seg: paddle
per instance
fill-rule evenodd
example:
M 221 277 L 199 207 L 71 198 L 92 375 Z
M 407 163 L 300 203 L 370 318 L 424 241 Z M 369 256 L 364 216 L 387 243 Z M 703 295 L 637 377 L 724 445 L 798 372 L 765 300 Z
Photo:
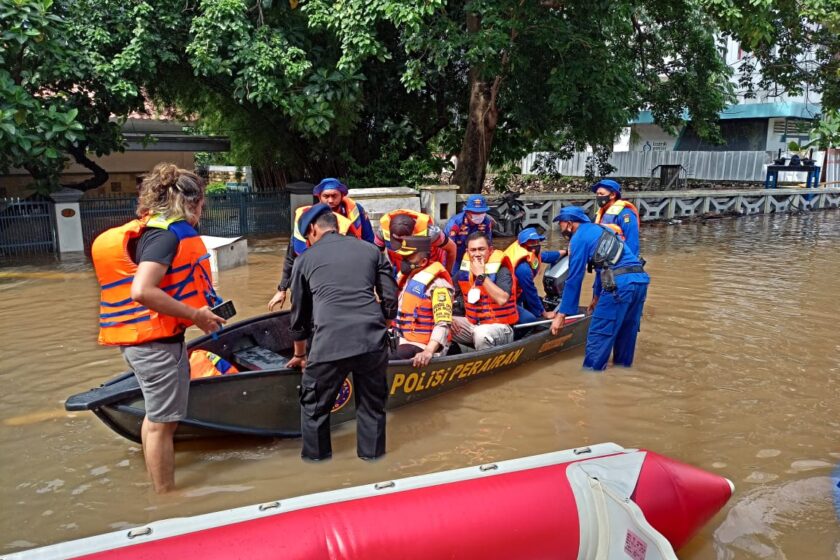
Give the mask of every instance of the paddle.
M 514 325 L 514 329 L 520 328 L 531 327 L 549 324 L 554 320 L 552 319 L 546 319 L 539 321 L 521 324 Z M 585 317 L 585 314 L 576 314 L 578 315 L 567 316 L 565 321 L 581 319 Z

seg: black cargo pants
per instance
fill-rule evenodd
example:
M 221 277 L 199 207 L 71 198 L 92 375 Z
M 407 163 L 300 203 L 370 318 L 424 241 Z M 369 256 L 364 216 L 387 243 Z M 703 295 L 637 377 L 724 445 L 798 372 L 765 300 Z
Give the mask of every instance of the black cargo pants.
M 386 433 L 385 406 L 388 394 L 386 374 L 389 354 L 387 347 L 383 345 L 381 351 L 363 354 L 328 362 L 308 362 L 302 375 L 300 400 L 301 408 L 301 430 L 303 442 L 302 457 L 315 460 L 325 459 L 332 456 L 330 430 L 330 413 L 345 379 L 352 371 L 357 424 L 357 455 L 362 458 L 377 458 L 385 453 Z

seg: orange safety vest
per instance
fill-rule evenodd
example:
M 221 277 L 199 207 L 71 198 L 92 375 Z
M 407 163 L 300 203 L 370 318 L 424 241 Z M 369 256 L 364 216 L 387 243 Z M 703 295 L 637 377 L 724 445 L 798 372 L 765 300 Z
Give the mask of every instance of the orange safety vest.
M 389 250 L 393 249 L 390 244 L 391 235 L 390 230 L 390 223 L 393 218 L 401 214 L 407 215 L 415 219 L 415 225 L 411 236 L 427 236 L 429 226 L 434 225 L 434 221 L 429 215 L 411 210 L 405 209 L 400 209 L 385 214 L 380 219 L 380 225 L 383 238 L 386 246 Z
M 617 216 L 620 212 L 626 208 L 631 210 L 635 215 L 637 219 L 637 223 L 641 225 L 638 209 L 630 202 L 622 199 L 618 199 L 608 206 L 599 208 L 596 214 L 594 223 L 607 227 L 619 234 L 623 240 L 624 239 L 623 232 L 619 225 L 613 223 L 607 224 L 602 224 L 602 221 L 605 215 L 613 216 Z
M 194 379 L 239 373 L 239 370 L 228 361 L 215 354 L 203 349 L 198 349 L 191 352 L 189 357 L 190 367 L 190 378 Z
M 434 221 L 429 215 L 406 209 L 400 209 L 388 213 L 380 218 L 380 225 L 382 236 L 389 260 L 396 271 L 399 271 L 403 257 L 396 252 L 391 246 L 390 239 L 391 239 L 390 224 L 392 218 L 400 214 L 409 215 L 415 219 L 415 227 L 410 236 L 428 236 L 430 227 L 434 225 Z M 437 262 L 445 263 L 446 254 L 442 247 L 432 246 L 428 259 Z M 436 242 L 433 238 L 432 243 Z
M 105 345 L 135 345 L 177 335 L 193 324 L 190 320 L 160 314 L 134 301 L 131 297 L 131 287 L 138 265 L 131 259 L 128 247 L 130 240 L 139 238 L 146 228 L 153 227 L 173 231 L 179 238 L 178 250 L 159 287 L 173 298 L 191 307 L 197 308 L 221 303 L 212 286 L 212 275 L 209 264 L 210 257 L 200 236 L 190 224 L 183 220 L 168 220 L 158 214 L 141 219 L 135 219 L 121 226 L 107 230 L 96 238 L 91 249 L 92 259 L 101 290 L 99 343 Z
M 409 341 L 424 344 L 428 343 L 435 324 L 434 320 L 433 303 L 427 294 L 429 286 L 437 278 L 442 278 L 451 283 L 451 276 L 440 262 L 433 262 L 423 269 L 401 280 L 405 283 L 401 296 L 401 304 L 395 320 L 395 325 L 401 337 Z
M 312 206 L 301 206 L 295 212 L 293 233 L 292 246 L 297 256 L 301 254 L 310 246 L 303 233 L 299 231 L 299 220 L 303 213 Z M 361 227 L 358 231 L 358 235 L 353 229 L 351 220 L 337 212 L 333 212 L 337 218 L 338 224 L 338 232 L 344 236 L 349 232 L 357 237 L 361 238 Z
M 518 265 L 521 261 L 526 260 L 534 275 L 536 275 L 541 262 L 539 257 L 532 252 L 526 249 L 516 241 L 504 250 L 504 254 L 509 258 L 512 268 L 515 270 Z
M 474 277 L 471 275 L 469 254 L 465 255 L 457 276 L 459 287 L 463 297 L 466 317 L 472 324 L 516 324 L 518 320 L 518 311 L 516 305 L 517 282 L 511 262 L 505 252 L 493 249 L 489 259 L 485 264 L 485 276 L 494 282 L 496 275 L 503 266 L 510 271 L 512 283 L 511 296 L 505 304 L 499 306 L 487 293 L 483 285 L 474 287 Z M 468 293 L 473 287 L 480 291 L 480 299 L 474 303 L 468 302 Z
M 362 217 L 357 205 L 350 197 L 344 196 L 341 202 L 344 211 L 343 214 L 350 223 L 348 230 L 351 234 L 360 239 L 362 238 Z

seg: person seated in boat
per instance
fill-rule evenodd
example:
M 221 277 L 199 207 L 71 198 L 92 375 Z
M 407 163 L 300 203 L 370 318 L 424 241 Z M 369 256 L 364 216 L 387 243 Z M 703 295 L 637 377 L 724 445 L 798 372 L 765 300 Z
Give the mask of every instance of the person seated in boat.
M 581 208 L 573 206 L 563 208 L 554 220 L 559 223 L 561 233 L 570 240 L 569 247 L 570 262 L 561 302 L 551 326 L 551 334 L 556 335 L 562 330 L 566 316 L 577 314 L 581 288 L 587 268 L 594 269 L 596 274 L 593 298 L 596 302 L 587 336 L 583 367 L 598 371 L 606 369 L 611 352 L 614 364 L 628 367 L 632 365 L 637 337 L 650 279 L 639 258 L 612 229 L 593 223 Z
M 535 322 L 541 319 L 553 319 L 554 313 L 545 309 L 535 283 L 535 279 L 539 272 L 540 263 L 553 265 L 566 255 L 567 251 L 542 251 L 542 242 L 546 239 L 535 228 L 531 227 L 522 230 L 518 236 L 517 240 L 505 249 L 505 255 L 509 258 L 514 271 L 517 287 L 516 298 L 520 324 Z
M 185 342 L 185 330 L 193 324 L 206 333 L 217 331 L 226 321 L 209 310 L 221 301 L 215 293 L 206 247 L 195 229 L 203 210 L 205 182 L 195 174 L 170 163 L 158 164 L 144 179 L 140 191 L 136 219 L 100 234 L 93 242 L 91 254 L 97 278 L 101 287 L 99 344 L 119 347 L 124 358 L 135 375 L 144 399 L 145 415 L 141 429 L 141 439 L 146 466 L 156 492 L 163 493 L 174 489 L 174 435 L 179 422 L 186 417 L 190 382 L 190 371 Z
M 406 209 L 398 209 L 384 215 L 380 220 L 380 233 L 375 240 L 376 245 L 386 253 L 390 262 L 394 268 L 395 274 L 399 272 L 402 258 L 397 251 L 401 245 L 404 238 L 411 236 L 427 236 L 433 241 L 429 257 L 432 261 L 439 262 L 446 267 L 454 261 L 458 250 L 455 245 L 440 228 L 435 225 L 430 215 Z
M 319 202 L 327 205 L 337 216 L 339 224 L 339 233 L 354 236 L 365 241 L 373 243 L 376 238 L 369 219 L 363 207 L 348 196 L 348 187 L 335 178 L 326 178 L 313 188 L 313 197 Z M 295 259 L 308 248 L 308 244 L 299 226 L 301 215 L 312 207 L 311 205 L 298 208 L 295 213 L 293 235 L 286 253 L 281 280 L 277 287 L 277 291 L 267 305 L 270 312 L 277 306 L 282 306 L 287 298 L 288 289 L 291 282 L 291 272 Z
M 487 236 L 481 232 L 473 232 L 467 239 L 467 250 L 456 277 L 456 296 L 462 299 L 466 317 L 454 317 L 452 326 L 453 340 L 459 343 L 471 345 L 480 350 L 509 343 L 514 339 L 513 325 L 517 323 L 518 315 L 515 298 L 516 288 L 516 280 L 511 262 L 504 252 L 493 248 Z
M 456 214 L 447 222 L 445 231 L 450 239 L 455 243 L 457 250 L 456 259 L 448 265 L 452 274 L 456 274 L 466 251 L 467 237 L 475 231 L 485 232 L 492 243 L 493 219 L 488 215 L 489 207 L 484 196 L 480 194 L 473 194 L 468 197 L 462 212 Z
M 451 340 L 452 308 L 452 298 L 454 289 L 450 275 L 440 262 L 432 261 L 429 257 L 431 250 L 431 239 L 427 236 L 409 236 L 404 239 L 401 248 L 397 251 L 402 258 L 400 271 L 397 277 L 397 284 L 400 291 L 398 311 L 394 326 L 399 336 L 399 344 L 392 358 L 399 359 L 411 359 L 414 368 L 426 367 L 433 356 L 445 354 Z

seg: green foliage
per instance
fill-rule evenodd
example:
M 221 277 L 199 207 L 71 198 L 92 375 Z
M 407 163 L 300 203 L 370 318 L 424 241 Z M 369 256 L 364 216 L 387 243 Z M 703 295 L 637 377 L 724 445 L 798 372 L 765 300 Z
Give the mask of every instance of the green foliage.
M 821 93 L 823 109 L 840 109 L 840 59 L 837 55 L 840 50 L 840 0 L 802 0 L 797 2 L 762 0 L 701 0 L 701 5 L 718 23 L 722 31 L 732 35 L 749 54 L 741 68 L 739 83 L 751 94 L 755 88 L 770 89 L 780 94 L 800 95 L 815 92 Z
M 833 109 L 826 112 L 811 131 L 811 140 L 803 147 L 808 148 L 814 147 L 820 150 L 824 150 L 834 147 L 840 147 L 840 110 Z
M 205 194 L 210 195 L 223 194 L 227 192 L 227 188 L 225 182 L 213 182 L 208 184 L 205 190 Z

